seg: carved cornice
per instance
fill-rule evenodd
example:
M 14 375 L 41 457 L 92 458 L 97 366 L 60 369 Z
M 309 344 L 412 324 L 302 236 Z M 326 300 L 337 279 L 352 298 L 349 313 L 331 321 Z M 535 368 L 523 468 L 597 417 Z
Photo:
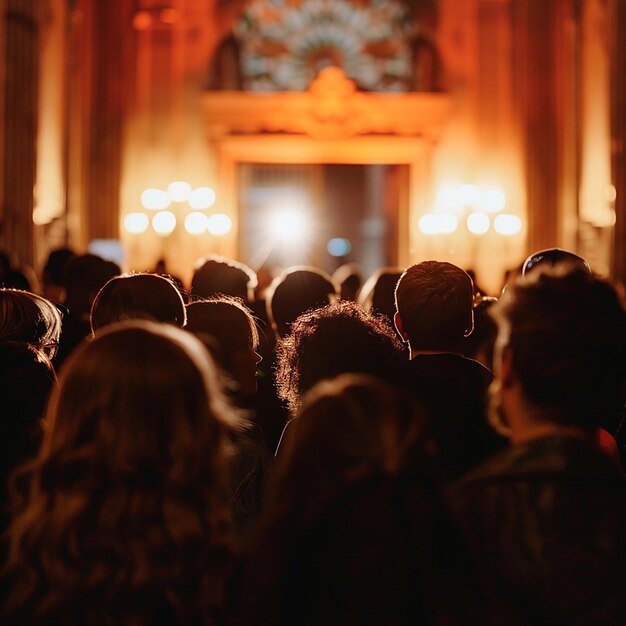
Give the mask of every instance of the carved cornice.
M 228 135 L 270 133 L 305 135 L 318 139 L 342 139 L 365 135 L 421 136 L 433 141 L 438 140 L 448 116 L 450 105 L 448 96 L 440 93 L 382 93 L 360 92 L 339 67 L 330 67 L 322 71 L 307 92 L 277 92 L 269 93 L 224 91 L 208 92 L 202 97 L 210 138 L 216 140 Z

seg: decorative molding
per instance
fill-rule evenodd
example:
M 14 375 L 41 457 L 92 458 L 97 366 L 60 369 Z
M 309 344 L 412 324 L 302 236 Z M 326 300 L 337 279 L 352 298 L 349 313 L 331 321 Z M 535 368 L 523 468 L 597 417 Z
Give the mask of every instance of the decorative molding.
M 210 138 L 214 141 L 229 135 L 271 133 L 303 135 L 322 140 L 342 139 L 366 135 L 386 135 L 424 138 L 433 142 L 438 140 L 449 115 L 450 107 L 449 96 L 439 93 L 375 93 L 358 91 L 353 81 L 349 80 L 340 68 L 330 67 L 322 71 L 307 92 L 282 92 L 262 93 L 226 91 L 206 92 L 202 98 Z

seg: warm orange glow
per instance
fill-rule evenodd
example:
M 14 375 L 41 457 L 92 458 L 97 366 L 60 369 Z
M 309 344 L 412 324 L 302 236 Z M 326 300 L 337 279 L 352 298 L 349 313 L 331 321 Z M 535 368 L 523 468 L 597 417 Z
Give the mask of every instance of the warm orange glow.
M 133 28 L 140 31 L 146 30 L 150 27 L 152 20 L 150 13 L 147 11 L 137 11 L 134 16 L 132 22 Z

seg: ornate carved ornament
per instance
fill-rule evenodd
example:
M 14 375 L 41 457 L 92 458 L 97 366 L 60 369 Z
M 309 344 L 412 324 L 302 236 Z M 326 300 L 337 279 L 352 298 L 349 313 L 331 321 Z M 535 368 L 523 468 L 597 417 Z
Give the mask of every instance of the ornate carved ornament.
M 438 139 L 448 116 L 450 105 L 448 95 L 440 93 L 375 93 L 358 91 L 353 81 L 349 80 L 340 68 L 330 67 L 322 70 L 307 92 L 274 92 L 270 93 L 227 91 L 206 92 L 202 99 L 211 139 L 216 140 L 227 135 L 273 133 L 306 135 L 318 139 L 342 139 L 365 135 L 421 136 L 434 142 Z

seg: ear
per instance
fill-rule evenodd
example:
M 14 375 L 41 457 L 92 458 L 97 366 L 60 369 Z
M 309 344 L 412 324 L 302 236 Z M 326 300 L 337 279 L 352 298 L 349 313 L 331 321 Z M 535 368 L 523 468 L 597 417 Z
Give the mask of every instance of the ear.
M 473 308 L 470 313 L 470 315 L 468 319 L 468 323 L 467 327 L 464 332 L 464 337 L 469 337 L 472 333 L 474 329 L 474 313 Z
M 402 320 L 400 315 L 397 311 L 394 315 L 394 323 L 395 327 L 400 335 L 404 341 L 408 341 L 408 337 L 404 330 Z
M 513 357 L 511 348 L 507 345 L 502 349 L 499 373 L 499 377 L 502 387 L 508 387 L 512 384 L 514 380 L 513 367 L 512 363 Z

